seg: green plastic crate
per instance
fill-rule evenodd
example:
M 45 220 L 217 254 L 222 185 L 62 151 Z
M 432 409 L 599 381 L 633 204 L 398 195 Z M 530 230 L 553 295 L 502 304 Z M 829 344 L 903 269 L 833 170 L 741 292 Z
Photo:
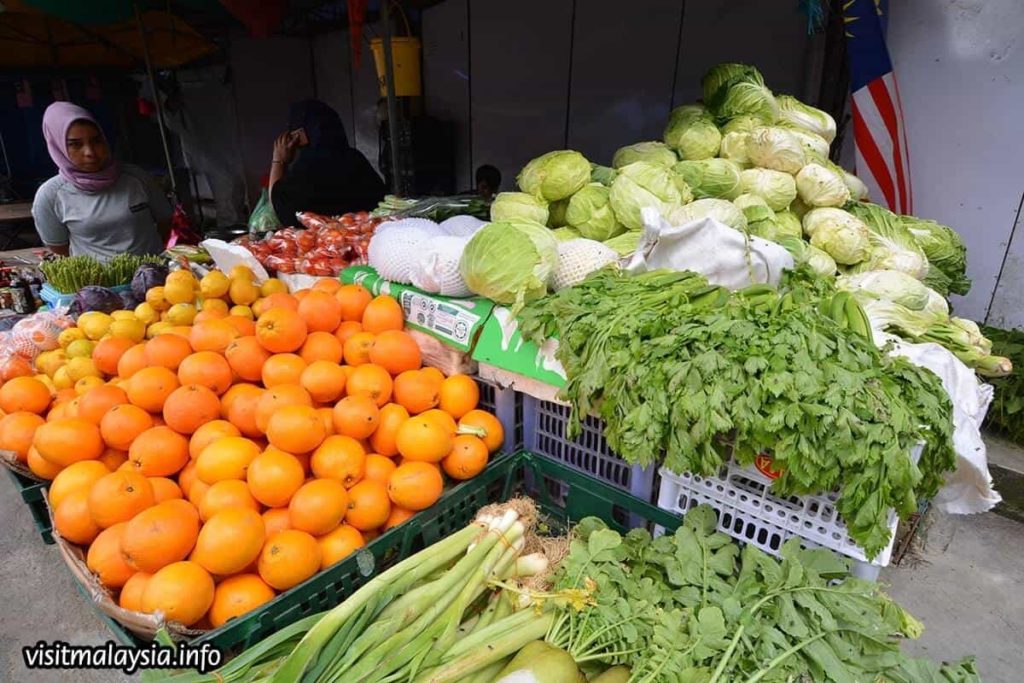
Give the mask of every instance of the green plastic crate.
M 673 530 L 680 524 L 680 518 L 560 463 L 525 452 L 497 457 L 480 475 L 447 491 L 434 506 L 377 538 L 361 551 L 276 598 L 259 609 L 194 639 L 193 644 L 209 643 L 230 654 L 244 649 L 300 619 L 326 610 L 338 604 L 383 569 L 462 528 L 473 519 L 478 509 L 490 503 L 506 500 L 519 493 L 533 497 L 551 524 L 565 524 L 589 516 L 598 516 L 621 532 L 627 531 L 631 521 L 641 520 L 650 528 L 657 525 Z M 119 640 L 127 644 L 140 646 L 144 643 L 116 622 L 101 613 Z
M 5 467 L 23 500 L 26 504 L 33 518 L 33 521 L 45 544 L 53 544 L 52 528 L 46 504 L 47 485 L 25 477 Z

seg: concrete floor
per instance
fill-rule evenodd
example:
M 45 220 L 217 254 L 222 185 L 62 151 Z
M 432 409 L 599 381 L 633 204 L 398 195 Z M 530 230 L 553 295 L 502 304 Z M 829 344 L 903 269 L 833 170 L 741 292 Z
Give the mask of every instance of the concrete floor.
M 1020 644 L 1024 642 L 1024 525 L 993 513 L 953 517 L 932 510 L 926 517 L 921 532 L 900 566 L 884 569 L 880 580 L 888 585 L 891 596 L 926 624 L 923 637 L 904 646 L 909 652 L 939 660 L 954 660 L 971 653 L 977 656 L 979 672 L 986 683 L 1013 683 L 1023 680 L 1024 654 Z M 20 649 L 41 640 L 98 645 L 111 637 L 107 628 L 74 587 L 71 576 L 54 547 L 43 545 L 28 513 L 6 474 L 0 477 L 0 557 L 5 558 L 0 564 L 0 683 L 48 683 L 70 681 L 81 683 L 113 683 L 131 679 L 110 671 L 26 671 Z M 993 461 L 1024 473 L 1024 451 L 1004 442 L 995 447 Z

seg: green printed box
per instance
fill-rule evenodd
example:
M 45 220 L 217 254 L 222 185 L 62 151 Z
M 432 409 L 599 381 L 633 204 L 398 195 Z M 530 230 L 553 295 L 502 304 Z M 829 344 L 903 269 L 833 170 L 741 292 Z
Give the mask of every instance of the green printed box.
M 558 343 L 557 339 L 550 339 L 539 346 L 523 338 L 519 330 L 518 321 L 511 313 L 509 309 L 499 305 L 494 305 L 492 312 L 484 324 L 472 354 L 474 360 L 560 388 L 564 386 L 566 381 L 565 373 L 561 364 L 555 357 Z
M 472 349 L 477 335 L 490 315 L 495 303 L 484 298 L 459 299 L 428 293 L 411 286 L 392 282 L 382 278 L 371 266 L 353 266 L 341 271 L 340 280 L 345 284 L 359 283 L 375 295 L 384 294 L 394 297 L 402 305 L 408 326 L 430 335 L 455 348 L 467 352 Z

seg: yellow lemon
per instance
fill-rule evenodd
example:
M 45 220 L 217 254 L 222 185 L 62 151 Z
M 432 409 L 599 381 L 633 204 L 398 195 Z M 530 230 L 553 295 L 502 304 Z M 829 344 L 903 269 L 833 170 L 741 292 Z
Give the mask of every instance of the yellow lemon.
M 55 349 L 57 350 L 48 351 L 41 354 L 36 358 L 36 367 L 52 379 L 56 371 L 64 365 L 67 361 L 68 357 L 64 349 Z
M 248 306 L 238 305 L 232 307 L 229 312 L 230 315 L 243 317 L 250 320 L 255 320 L 252 309 Z
M 231 283 L 228 277 L 221 271 L 217 270 L 213 270 L 200 280 L 200 290 L 204 298 L 219 298 L 225 296 L 229 289 Z
M 197 314 L 197 309 L 192 303 L 179 303 L 172 306 L 167 312 L 167 322 L 174 326 L 191 326 Z
M 134 314 L 137 319 L 148 325 L 152 324 L 159 320 L 159 312 L 149 303 L 144 302 L 135 307 Z
M 127 338 L 137 343 L 145 337 L 146 325 L 141 321 L 133 318 L 129 320 L 115 320 L 110 327 L 111 336 Z
M 119 320 L 136 320 L 136 317 L 133 311 L 123 310 L 117 310 L 110 314 L 111 318 L 116 321 Z
M 248 305 L 254 302 L 260 295 L 260 290 L 252 281 L 239 278 L 232 280 L 229 290 L 229 296 L 232 302 L 237 305 Z
M 112 323 L 113 319 L 108 315 L 101 312 L 92 311 L 80 315 L 77 324 L 80 329 L 84 332 L 86 337 L 91 340 L 97 341 L 107 334 Z
M 155 310 L 159 312 L 166 311 L 171 305 L 167 300 L 165 296 L 165 288 L 162 286 L 157 286 L 148 290 L 146 294 L 145 301 Z
M 74 383 L 85 377 L 97 377 L 101 379 L 102 375 L 91 358 L 71 358 L 65 367 L 68 376 Z
M 195 297 L 195 292 L 192 284 L 181 280 L 171 281 L 169 278 L 167 283 L 164 287 L 164 296 L 170 304 L 191 303 Z
M 82 395 L 91 389 L 105 384 L 104 380 L 100 377 L 92 376 L 86 376 L 74 383 L 74 389 L 78 395 Z
M 255 279 L 255 274 L 249 267 L 240 264 L 235 266 L 229 271 L 228 276 L 231 280 L 241 279 L 251 281 Z
M 55 373 L 53 377 L 53 383 L 58 390 L 72 388 L 75 382 L 70 377 L 67 371 L 67 367 L 66 365 L 59 368 Z
M 287 285 L 279 279 L 275 278 L 269 278 L 260 285 L 260 291 L 262 296 L 265 297 L 275 293 L 288 293 L 289 290 Z
M 66 348 L 66 356 L 68 359 L 75 358 L 87 358 L 91 357 L 93 350 L 95 346 L 95 342 L 87 339 L 81 339 L 73 342 Z
M 152 338 L 160 334 L 169 333 L 172 327 L 175 327 L 170 322 L 164 321 L 152 323 L 147 329 L 146 336 L 148 338 Z
M 58 337 L 58 342 L 61 348 L 66 348 L 71 342 L 82 339 L 85 339 L 85 333 L 77 327 L 70 327 L 61 332 Z

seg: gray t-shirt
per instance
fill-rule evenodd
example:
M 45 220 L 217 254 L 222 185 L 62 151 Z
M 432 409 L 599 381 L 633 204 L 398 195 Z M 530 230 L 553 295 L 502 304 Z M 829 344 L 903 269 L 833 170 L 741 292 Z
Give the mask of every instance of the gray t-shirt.
M 51 246 L 69 245 L 71 255 L 89 255 L 105 260 L 121 253 L 157 254 L 163 251 L 163 242 L 158 231 L 158 223 L 168 223 L 172 215 L 172 208 L 152 176 L 134 165 L 123 165 L 119 178 L 111 187 L 99 192 L 82 191 L 59 175 L 48 180 L 38 189 L 33 202 L 32 213 L 36 228 L 44 244 Z

